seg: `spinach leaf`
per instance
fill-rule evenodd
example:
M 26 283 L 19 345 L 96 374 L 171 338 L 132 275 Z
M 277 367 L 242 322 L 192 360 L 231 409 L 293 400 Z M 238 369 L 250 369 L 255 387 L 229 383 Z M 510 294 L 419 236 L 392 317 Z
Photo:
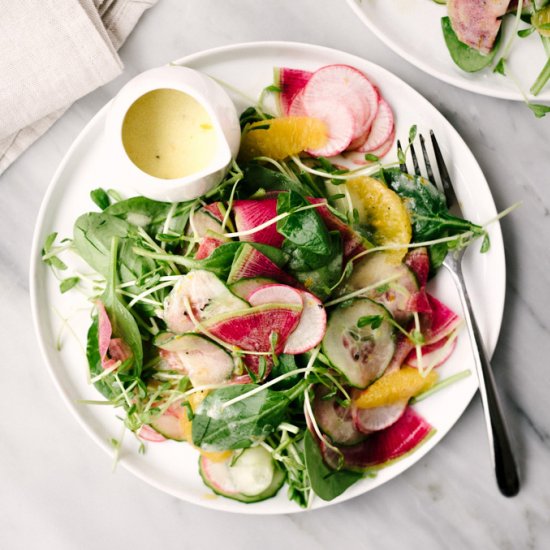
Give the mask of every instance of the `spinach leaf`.
M 277 214 L 290 213 L 287 217 L 277 222 L 277 231 L 289 241 L 302 248 L 309 253 L 320 255 L 328 255 L 331 251 L 331 243 L 328 229 L 319 214 L 313 209 L 298 211 L 294 211 L 301 207 L 311 205 L 302 195 L 293 191 L 289 192 L 279 194 L 277 201 Z
M 101 210 L 105 210 L 109 206 L 111 201 L 109 196 L 105 190 L 101 188 L 97 188 L 90 192 L 90 196 L 92 200 Z
M 118 285 L 117 265 L 118 257 L 118 239 L 113 237 L 111 247 L 109 273 L 107 279 L 107 284 L 101 300 L 109 317 L 112 328 L 112 332 L 114 336 L 120 338 L 128 345 L 132 352 L 133 359 L 131 364 L 133 373 L 139 376 L 143 362 L 143 352 L 141 335 L 137 324 L 133 316 L 123 303 L 118 297 L 116 292 Z
M 294 355 L 284 354 L 279 354 L 277 363 L 273 364 L 271 371 L 269 375 L 269 379 L 274 379 L 280 376 L 294 371 L 299 368 L 296 362 Z M 283 380 L 275 385 L 274 388 L 279 389 L 286 389 L 295 385 L 298 381 L 299 375 L 295 375 Z
M 239 198 L 247 198 L 253 195 L 261 189 L 268 191 L 294 191 L 309 196 L 318 196 L 318 193 L 302 179 L 298 182 L 282 173 L 274 170 L 269 169 L 257 163 L 251 162 L 243 168 L 244 177 L 239 183 L 237 191 Z
M 404 173 L 397 169 L 384 170 L 385 181 L 404 201 L 409 213 L 413 226 L 413 242 L 419 242 L 434 239 L 467 231 L 471 231 L 476 235 L 483 235 L 484 231 L 481 227 L 467 220 L 451 215 L 447 209 L 445 197 L 438 189 L 427 180 L 419 176 Z
M 277 391 L 266 389 L 252 396 L 223 408 L 225 403 L 258 387 L 256 384 L 232 385 L 212 391 L 201 404 L 195 414 L 192 425 L 192 434 L 193 444 L 207 450 L 231 450 L 249 447 L 260 438 L 270 435 L 284 419 L 288 408 L 292 400 L 305 390 L 307 382 L 303 380 L 288 391 Z
M 261 114 L 255 106 L 251 106 L 246 109 L 242 113 L 239 118 L 240 125 L 241 131 L 244 130 L 245 126 L 252 123 L 270 119 L 274 117 L 265 113 Z
M 95 270 L 106 278 L 109 278 L 110 266 L 110 250 L 113 237 L 122 242 L 118 254 L 118 272 L 122 283 L 140 279 L 141 277 L 153 272 L 156 266 L 154 261 L 150 258 L 137 255 L 133 250 L 138 242 L 134 229 L 126 220 L 104 213 L 88 213 L 81 216 L 76 220 L 74 227 L 74 244 L 80 256 Z M 131 287 L 130 291 L 137 291 L 136 287 Z
M 494 59 L 500 43 L 501 32 L 499 32 L 496 39 L 492 50 L 486 55 L 460 41 L 452 27 L 449 17 L 443 17 L 441 22 L 444 37 L 446 45 L 453 60 L 461 69 L 467 72 L 477 72 L 490 65 Z
M 332 291 L 332 287 L 337 283 L 341 276 L 343 268 L 343 248 L 341 236 L 338 231 L 330 232 L 331 251 L 324 259 L 324 264 L 314 269 L 307 269 L 314 257 L 310 254 L 305 253 L 302 249 L 286 242 L 283 245 L 283 250 L 290 254 L 289 269 L 292 275 L 299 281 L 310 291 L 324 301 L 329 297 Z
M 123 220 L 134 226 L 141 227 L 147 231 L 150 235 L 154 236 L 158 233 L 162 232 L 164 224 L 171 210 L 173 209 L 172 218 L 170 224 L 170 230 L 175 233 L 182 234 L 185 228 L 189 215 L 189 203 L 181 203 L 176 206 L 170 203 L 155 201 L 142 196 L 138 196 L 112 204 L 105 209 L 105 213 Z
M 323 460 L 321 451 L 308 429 L 304 437 L 304 450 L 306 466 L 312 488 L 316 495 L 326 501 L 332 500 L 340 495 L 344 492 L 352 485 L 364 477 L 362 473 L 355 472 L 344 470 L 334 470 L 328 467 Z

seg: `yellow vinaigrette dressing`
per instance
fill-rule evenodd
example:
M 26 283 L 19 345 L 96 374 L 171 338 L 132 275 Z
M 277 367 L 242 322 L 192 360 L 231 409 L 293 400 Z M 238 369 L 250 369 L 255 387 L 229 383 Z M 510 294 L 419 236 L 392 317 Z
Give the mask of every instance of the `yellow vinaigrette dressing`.
M 148 174 L 161 179 L 172 179 L 181 178 L 197 172 L 207 167 L 217 152 L 217 136 L 209 114 L 198 101 L 186 93 L 173 89 L 155 89 L 142 96 L 133 103 L 127 112 L 122 125 L 122 142 L 127 155 L 137 167 Z

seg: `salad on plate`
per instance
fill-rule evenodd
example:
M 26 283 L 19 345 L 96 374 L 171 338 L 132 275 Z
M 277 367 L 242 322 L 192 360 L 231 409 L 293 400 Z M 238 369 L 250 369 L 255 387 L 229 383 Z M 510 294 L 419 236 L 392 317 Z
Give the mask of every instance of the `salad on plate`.
M 197 452 L 199 474 L 215 494 L 250 504 L 273 497 L 286 482 L 288 498 L 306 508 L 316 496 L 331 501 L 361 479 L 412 452 L 435 432 L 413 404 L 471 374 L 467 370 L 443 379 L 438 369 L 451 355 L 458 339 L 462 319 L 426 289 L 448 252 L 481 237 L 483 253 L 490 245 L 485 228 L 448 213 L 443 193 L 424 178 L 401 171 L 397 162 L 384 160 L 394 144 L 396 126 L 391 106 L 368 76 L 348 65 L 329 65 L 312 72 L 283 66 L 276 69 L 274 83 L 265 88 L 258 102 L 241 114 L 242 139 L 239 155 L 222 182 L 198 199 L 177 203 L 158 202 L 142 196 L 124 198 L 115 190 L 95 189 L 90 195 L 97 208 L 76 218 L 72 237 L 60 240 L 54 232 L 45 241 L 41 257 L 59 278 L 61 292 L 83 291 L 92 309 L 86 349 L 88 378 L 102 396 L 88 405 L 113 407 L 125 427 L 145 445 L 191 445 Z M 64 256 L 75 255 L 90 269 L 68 267 Z M 409 143 L 415 139 L 415 127 L 409 131 Z M 408 148 L 397 155 L 402 163 Z

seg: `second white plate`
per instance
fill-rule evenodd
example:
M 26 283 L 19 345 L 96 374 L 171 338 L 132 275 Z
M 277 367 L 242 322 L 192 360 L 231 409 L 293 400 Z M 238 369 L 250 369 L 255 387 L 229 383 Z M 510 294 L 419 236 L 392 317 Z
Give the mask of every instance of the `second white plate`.
M 441 18 L 447 14 L 446 7 L 429 0 L 346 0 L 351 8 L 369 29 L 389 47 L 399 55 L 425 72 L 441 80 L 466 90 L 493 97 L 520 101 L 524 99 L 520 91 L 511 79 L 492 72 L 491 68 L 475 73 L 467 73 L 459 69 L 453 62 L 446 46 L 441 28 Z M 545 64 L 547 59 L 543 46 L 536 32 L 524 39 L 516 37 L 507 65 L 509 74 L 513 74 L 523 89 L 527 93 Z M 508 15 L 501 44 L 505 44 L 513 33 L 513 22 Z M 538 101 L 550 101 L 550 83 L 536 99 Z M 526 27 L 522 22 L 520 29 Z

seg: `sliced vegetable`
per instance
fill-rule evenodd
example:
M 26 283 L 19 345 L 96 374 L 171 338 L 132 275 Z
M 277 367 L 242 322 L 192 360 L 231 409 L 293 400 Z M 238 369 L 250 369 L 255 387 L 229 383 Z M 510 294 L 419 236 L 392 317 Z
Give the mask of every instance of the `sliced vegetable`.
M 388 405 L 381 406 L 373 408 L 363 409 L 353 406 L 352 411 L 353 420 L 356 428 L 364 434 L 369 434 L 375 431 L 379 431 L 387 428 L 399 420 L 407 408 L 408 400 L 404 400 Z
M 297 94 L 302 90 L 312 76 L 312 72 L 296 69 L 284 67 L 276 67 L 274 70 L 274 83 L 280 90 L 278 97 L 282 115 L 289 116 L 290 107 Z
M 238 200 L 233 202 L 233 208 L 235 219 L 235 224 L 238 232 L 241 232 L 253 229 L 276 217 L 277 215 L 277 199 L 265 199 L 261 200 Z M 247 241 L 259 243 L 279 248 L 285 238 L 277 231 L 275 223 L 265 228 L 248 235 L 243 235 L 238 238 L 243 241 Z
M 256 290 L 261 287 L 267 285 L 275 283 L 276 282 L 272 279 L 261 277 L 256 277 L 254 278 L 244 278 L 230 285 L 229 288 L 234 294 L 245 300 Z
M 329 315 L 327 331 L 323 340 L 323 351 L 332 363 L 348 380 L 351 385 L 361 388 L 365 388 L 382 375 L 390 362 L 395 350 L 395 340 L 393 327 L 387 320 L 389 313 L 384 307 L 368 299 L 356 299 L 333 310 Z M 374 316 L 381 318 L 380 325 L 376 328 L 369 324 L 361 327 L 358 326 L 361 318 Z
M 456 330 L 445 337 L 440 339 L 434 343 L 427 345 L 421 346 L 422 360 L 422 366 L 424 370 L 428 370 L 439 367 L 448 360 L 456 347 L 458 334 Z M 405 360 L 405 364 L 416 369 L 419 365 L 418 358 L 416 353 L 413 349 Z
M 372 124 L 366 140 L 361 145 L 356 148 L 358 152 L 372 152 L 379 148 L 387 142 L 392 134 L 394 129 L 394 119 L 392 110 L 388 103 L 384 99 L 380 98 L 378 106 L 377 114 Z
M 172 405 L 160 416 L 151 423 L 151 427 L 162 436 L 167 439 L 178 441 L 186 441 L 190 440 L 191 432 L 191 422 L 188 417 L 188 412 L 186 407 L 178 403 Z
M 229 240 L 222 235 L 215 233 L 211 230 L 207 230 L 206 234 L 201 241 L 196 253 L 195 258 L 199 260 L 209 257 L 215 249 L 228 241 Z
M 300 292 L 303 303 L 303 308 L 299 322 L 297 326 L 291 333 L 285 342 L 284 353 L 293 355 L 304 353 L 312 349 L 320 343 L 324 336 L 326 328 L 326 311 L 321 301 L 311 293 L 303 291 Z
M 429 293 L 428 298 L 431 308 L 431 313 L 429 317 L 429 327 L 425 331 L 425 345 L 433 344 L 453 333 L 462 323 L 462 319 L 448 307 Z
M 277 303 L 288 304 L 292 304 L 303 307 L 303 300 L 301 292 L 287 285 L 277 284 L 271 284 L 260 287 L 251 293 L 248 298 L 249 303 L 253 306 L 257 306 Z

